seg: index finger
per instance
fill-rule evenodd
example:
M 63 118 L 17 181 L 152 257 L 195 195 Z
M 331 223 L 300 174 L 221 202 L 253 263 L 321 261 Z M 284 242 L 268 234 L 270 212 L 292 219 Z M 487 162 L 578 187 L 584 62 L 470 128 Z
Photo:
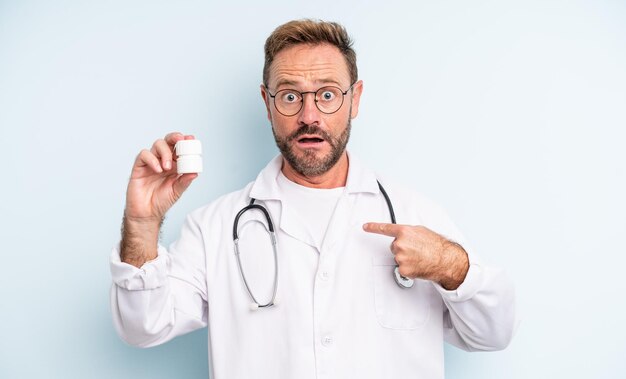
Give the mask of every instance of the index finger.
M 379 234 L 388 236 L 393 237 L 397 237 L 400 231 L 404 227 L 401 225 L 386 223 L 367 223 L 363 225 L 363 228 L 366 232 Z
M 164 138 L 168 145 L 174 146 L 178 141 L 185 139 L 185 135 L 179 132 L 174 132 L 166 135 Z

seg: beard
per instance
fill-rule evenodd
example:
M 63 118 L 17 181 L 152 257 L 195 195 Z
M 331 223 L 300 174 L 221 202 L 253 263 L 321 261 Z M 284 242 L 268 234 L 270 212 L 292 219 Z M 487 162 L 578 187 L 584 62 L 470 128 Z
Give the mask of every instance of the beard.
M 339 160 L 344 152 L 350 137 L 351 125 L 351 119 L 348 119 L 347 125 L 340 135 L 335 138 L 328 133 L 317 126 L 311 125 L 303 125 L 294 132 L 285 138 L 279 137 L 272 126 L 272 130 L 276 144 L 284 158 L 297 173 L 306 177 L 312 177 L 321 175 L 329 171 Z M 296 154 L 291 143 L 300 137 L 307 134 L 312 135 L 316 135 L 328 142 L 331 148 L 330 152 L 324 156 L 320 157 L 316 156 L 316 149 L 305 149 L 301 156 Z

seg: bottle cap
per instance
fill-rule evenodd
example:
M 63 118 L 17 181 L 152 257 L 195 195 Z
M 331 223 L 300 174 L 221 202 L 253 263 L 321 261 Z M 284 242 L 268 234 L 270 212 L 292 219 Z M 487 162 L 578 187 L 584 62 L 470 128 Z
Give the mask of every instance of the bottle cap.
M 181 140 L 176 143 L 175 148 L 176 155 L 197 155 L 202 154 L 202 146 L 200 140 Z

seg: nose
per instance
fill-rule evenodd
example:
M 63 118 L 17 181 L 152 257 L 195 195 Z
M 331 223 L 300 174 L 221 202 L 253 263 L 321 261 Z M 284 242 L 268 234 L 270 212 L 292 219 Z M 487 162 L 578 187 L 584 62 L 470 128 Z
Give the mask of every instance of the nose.
M 320 121 L 321 113 L 317 107 L 315 100 L 315 93 L 307 93 L 303 95 L 303 105 L 301 110 L 298 116 L 298 123 L 301 125 L 319 125 Z

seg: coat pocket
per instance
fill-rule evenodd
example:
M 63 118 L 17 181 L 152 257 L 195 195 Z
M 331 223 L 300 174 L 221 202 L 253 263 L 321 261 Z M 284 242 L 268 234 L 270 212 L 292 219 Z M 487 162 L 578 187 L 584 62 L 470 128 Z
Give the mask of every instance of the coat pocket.
M 372 257 L 374 292 L 374 299 L 377 319 L 383 327 L 392 329 L 405 330 L 417 329 L 423 326 L 428 320 L 431 310 L 431 300 L 433 288 L 431 283 L 425 280 L 415 279 L 414 285 L 410 288 L 401 288 L 394 279 L 394 269 L 396 265 L 393 255 L 385 254 Z

